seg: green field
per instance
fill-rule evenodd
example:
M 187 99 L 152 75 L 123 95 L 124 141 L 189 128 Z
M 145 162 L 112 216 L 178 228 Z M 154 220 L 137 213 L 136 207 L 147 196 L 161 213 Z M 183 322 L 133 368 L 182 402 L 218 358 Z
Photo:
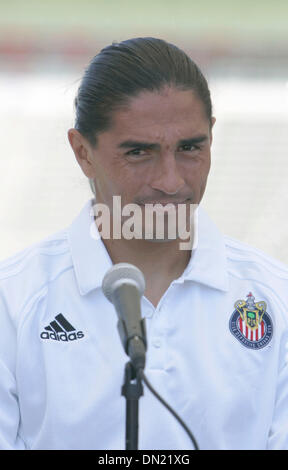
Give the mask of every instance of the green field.
M 274 41 L 284 40 L 288 42 L 288 0 L 255 1 L 251 0 L 232 1 L 224 0 L 216 1 L 208 0 L 203 2 L 188 0 L 173 1 L 169 0 L 148 0 L 144 1 L 120 0 L 45 0 L 0 0 L 0 37 L 9 29 L 41 34 L 53 33 L 58 34 L 74 33 L 91 35 L 108 39 L 121 40 L 128 37 L 148 35 L 159 36 L 165 33 L 171 38 L 200 38 L 208 41 L 216 36 L 222 43 L 225 38 L 246 42 L 263 38 Z

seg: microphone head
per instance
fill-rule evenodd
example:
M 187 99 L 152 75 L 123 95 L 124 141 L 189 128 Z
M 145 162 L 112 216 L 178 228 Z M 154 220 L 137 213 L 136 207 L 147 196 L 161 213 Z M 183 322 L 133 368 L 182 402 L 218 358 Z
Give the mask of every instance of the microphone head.
M 123 282 L 123 284 L 128 282 L 134 284 L 137 288 L 141 297 L 144 293 L 145 289 L 145 279 L 143 273 L 135 266 L 131 264 L 127 263 L 119 263 L 114 265 L 108 270 L 103 279 L 102 285 L 102 289 L 104 294 L 109 301 L 112 302 L 113 293 L 116 286 L 119 287 L 119 283 Z

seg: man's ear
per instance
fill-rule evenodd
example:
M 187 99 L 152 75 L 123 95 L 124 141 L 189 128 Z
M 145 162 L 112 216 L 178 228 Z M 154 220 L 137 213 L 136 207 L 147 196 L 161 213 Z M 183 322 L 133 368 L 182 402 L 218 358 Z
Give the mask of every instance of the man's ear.
M 84 174 L 89 178 L 93 178 L 94 176 L 92 163 L 91 146 L 87 140 L 79 131 L 74 128 L 68 129 L 68 139 L 76 158 L 78 163 L 80 166 Z
M 210 145 L 211 145 L 213 140 L 213 136 L 212 129 L 216 121 L 216 118 L 214 117 L 212 117 L 211 120 L 210 136 Z

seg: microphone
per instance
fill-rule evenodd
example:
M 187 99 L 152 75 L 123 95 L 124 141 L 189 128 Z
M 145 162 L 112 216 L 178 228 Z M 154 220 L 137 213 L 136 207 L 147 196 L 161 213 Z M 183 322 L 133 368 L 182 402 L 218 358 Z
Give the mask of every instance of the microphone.
M 117 326 L 122 344 L 126 353 L 130 358 L 132 363 L 136 370 L 144 369 L 145 365 L 145 353 L 147 348 L 145 320 L 141 318 L 141 305 L 140 301 L 145 289 L 145 279 L 143 274 L 138 268 L 131 264 L 127 263 L 118 263 L 111 267 L 104 277 L 102 284 L 102 290 L 107 299 L 114 305 L 118 318 Z

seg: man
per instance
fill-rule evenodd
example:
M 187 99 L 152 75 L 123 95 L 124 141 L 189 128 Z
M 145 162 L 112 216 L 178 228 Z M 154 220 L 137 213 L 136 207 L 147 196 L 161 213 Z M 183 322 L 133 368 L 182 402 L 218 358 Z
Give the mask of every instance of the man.
M 0 449 L 125 449 L 125 401 L 121 395 L 124 367 L 127 360 L 116 329 L 117 317 L 113 307 L 104 296 L 101 288 L 103 277 L 114 263 L 127 262 L 137 266 L 146 278 L 146 289 L 140 305 L 146 322 L 148 344 L 145 373 L 157 392 L 174 408 L 194 434 L 201 449 L 288 449 L 287 305 L 288 269 L 258 250 L 221 235 L 201 206 L 192 215 L 188 210 L 200 204 L 205 190 L 209 169 L 214 119 L 207 82 L 194 62 L 180 49 L 159 39 L 137 38 L 107 47 L 94 58 L 85 73 L 76 98 L 76 125 L 68 133 L 69 141 L 82 170 L 89 179 L 95 192 L 95 200 L 90 200 L 70 227 L 2 263 L 0 271 L 0 310 L 3 335 L 0 348 L 0 402 Z M 140 402 L 139 429 L 139 449 L 193 449 L 186 433 L 146 387 Z M 171 204 L 177 215 L 185 208 L 185 217 L 177 219 L 174 236 L 169 236 L 169 218 L 164 214 L 162 236 L 158 237 L 154 229 L 146 236 L 147 221 L 144 213 L 148 204 Z M 124 232 L 109 235 L 103 225 L 113 223 L 116 216 L 122 230 L 127 220 L 128 212 L 122 212 L 114 203 L 115 196 L 120 198 L 122 208 L 132 204 L 140 210 L 141 236 L 127 237 Z M 190 249 L 180 249 L 183 224 L 191 220 Z M 108 208 L 108 216 L 100 221 L 92 210 L 95 203 Z

